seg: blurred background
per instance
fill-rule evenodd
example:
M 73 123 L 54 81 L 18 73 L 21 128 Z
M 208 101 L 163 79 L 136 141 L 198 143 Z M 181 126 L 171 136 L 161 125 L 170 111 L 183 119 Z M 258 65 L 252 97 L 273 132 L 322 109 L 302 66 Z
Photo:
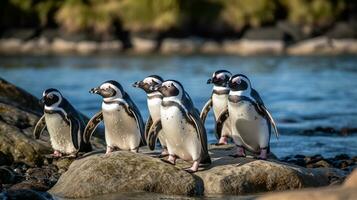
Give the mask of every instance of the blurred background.
M 177 0 L 1 0 L 0 5 L 0 38 L 13 38 L 10 42 L 2 41 L 0 45 L 0 51 L 6 54 L 13 53 L 24 53 L 33 52 L 37 47 L 41 47 L 37 53 L 62 53 L 77 52 L 86 54 L 96 52 L 130 50 L 137 53 L 155 52 L 160 51 L 164 53 L 192 53 L 196 52 L 211 53 L 223 52 L 237 54 L 274 53 L 309 54 L 339 51 L 348 53 L 357 52 L 356 44 L 345 40 L 334 43 L 333 39 L 346 39 L 357 38 L 357 2 L 347 0 L 197 0 L 193 1 Z M 312 47 L 307 46 L 291 48 L 295 43 L 316 37 L 320 38 L 311 42 Z M 245 39 L 240 42 L 236 39 Z M 86 41 L 79 44 L 78 41 Z
M 113 79 L 119 81 L 142 111 L 144 118 L 148 117 L 145 92 L 131 87 L 132 83 L 152 74 L 159 74 L 165 79 L 177 79 L 182 83 L 192 98 L 197 108 L 201 109 L 210 96 L 212 87 L 205 82 L 216 69 L 227 69 L 233 73 L 244 73 L 250 77 L 254 88 L 258 90 L 277 122 L 282 136 L 279 140 L 272 138 L 272 151 L 280 157 L 299 154 L 310 155 L 320 154 L 329 157 L 344 154 L 352 157 L 357 155 L 357 60 L 357 2 L 345 0 L 144 0 L 1 0 L 0 5 L 0 76 L 39 97 L 44 89 L 51 87 L 59 89 L 74 106 L 88 116 L 92 116 L 100 109 L 101 99 L 88 93 L 89 89 L 109 79 Z M 216 143 L 213 133 L 214 124 L 212 114 L 206 122 L 210 143 Z

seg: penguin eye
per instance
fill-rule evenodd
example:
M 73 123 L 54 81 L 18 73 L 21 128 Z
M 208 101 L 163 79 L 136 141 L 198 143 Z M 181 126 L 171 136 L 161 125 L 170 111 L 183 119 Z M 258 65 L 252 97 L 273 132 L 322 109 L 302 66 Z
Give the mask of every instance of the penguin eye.
M 53 94 L 50 93 L 48 96 L 48 98 L 52 99 L 53 98 Z

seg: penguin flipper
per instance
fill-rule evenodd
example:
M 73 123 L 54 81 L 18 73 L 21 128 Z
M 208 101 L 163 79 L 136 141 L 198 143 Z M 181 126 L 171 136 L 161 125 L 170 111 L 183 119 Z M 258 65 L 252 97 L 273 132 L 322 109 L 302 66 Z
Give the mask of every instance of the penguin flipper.
M 199 112 L 189 112 L 188 115 L 189 118 L 195 127 L 197 134 L 200 140 L 201 144 L 202 151 L 203 153 L 201 157 L 201 161 L 200 162 L 204 164 L 210 164 L 211 162 L 211 160 L 208 152 L 207 141 L 207 137 L 206 130 L 200 117 L 199 116 Z
M 202 109 L 201 114 L 200 112 L 200 117 L 203 123 L 204 124 L 209 111 L 210 111 L 210 110 L 212 106 L 212 99 L 210 98 L 206 103 Z
M 157 137 L 162 128 L 161 120 L 156 120 L 150 128 L 149 132 L 148 130 L 146 141 L 147 139 L 147 144 L 150 150 L 154 150 L 156 145 Z
M 216 130 L 216 134 L 218 140 L 221 136 L 222 131 L 223 127 L 224 124 L 227 119 L 228 119 L 229 115 L 228 108 L 224 110 L 220 113 L 220 114 L 216 122 L 216 126 L 215 128 Z
M 91 137 L 95 131 L 95 130 L 103 119 L 103 115 L 102 111 L 100 111 L 94 115 L 88 122 L 85 128 L 83 136 L 84 140 L 85 143 L 89 143 Z
M 145 125 L 145 135 L 144 133 L 145 138 L 143 139 L 147 140 L 148 134 L 150 129 L 153 124 L 153 121 L 151 116 L 149 116 Z
M 70 116 L 67 116 L 70 126 L 70 127 L 72 142 L 74 146 L 77 151 L 80 149 L 81 137 L 80 122 L 76 119 Z
M 279 133 L 275 122 L 271 114 L 266 108 L 264 105 L 259 105 L 260 109 L 263 110 L 263 111 L 266 115 L 268 119 L 268 120 L 271 124 L 273 127 L 275 135 L 278 140 L 279 136 Z
M 130 100 L 127 101 L 128 104 L 125 105 L 127 110 L 133 115 L 136 121 L 138 127 L 140 131 L 141 137 L 140 146 L 145 146 L 146 144 L 146 142 L 145 137 L 146 139 L 145 133 L 145 129 L 143 120 L 141 116 L 140 112 L 134 103 Z
M 279 135 L 278 130 L 275 122 L 271 114 L 267 109 L 264 104 L 264 103 L 259 94 L 255 89 L 252 89 L 251 94 L 251 95 L 257 103 L 258 105 L 259 110 L 263 112 L 268 118 L 269 121 L 272 125 L 276 136 L 278 139 Z
M 45 115 L 43 115 L 39 120 L 35 126 L 33 133 L 33 137 L 36 139 L 39 139 L 40 137 L 40 136 L 45 129 L 46 127 Z

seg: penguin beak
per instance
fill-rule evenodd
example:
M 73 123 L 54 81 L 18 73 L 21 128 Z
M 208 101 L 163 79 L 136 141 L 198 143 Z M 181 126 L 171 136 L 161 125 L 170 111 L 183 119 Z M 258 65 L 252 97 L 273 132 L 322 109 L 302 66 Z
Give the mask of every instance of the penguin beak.
M 101 94 L 101 89 L 99 88 L 92 88 L 89 92 L 89 93 L 94 94 Z
M 207 82 L 207 84 L 211 84 L 212 83 L 212 79 L 208 79 Z
M 142 84 L 142 81 L 138 81 L 134 83 L 133 82 L 132 86 L 138 88 L 140 88 Z

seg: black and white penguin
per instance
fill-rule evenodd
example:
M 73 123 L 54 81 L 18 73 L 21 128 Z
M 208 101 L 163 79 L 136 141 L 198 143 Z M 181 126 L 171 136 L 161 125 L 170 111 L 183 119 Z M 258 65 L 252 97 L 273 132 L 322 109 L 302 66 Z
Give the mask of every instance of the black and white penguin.
M 148 138 L 146 137 L 149 131 L 152 126 L 160 121 L 160 108 L 162 101 L 163 97 L 161 93 L 157 91 L 153 91 L 153 89 L 152 88 L 159 84 L 160 84 L 164 81 L 163 80 L 160 76 L 156 75 L 151 75 L 140 81 L 138 81 L 133 84 L 133 88 L 134 87 L 140 88 L 146 92 L 147 96 L 147 104 L 149 112 L 149 116 L 146 123 L 145 128 L 145 138 Z M 159 131 L 162 131 L 158 134 L 158 138 L 162 147 L 162 151 L 160 157 L 168 155 L 165 136 L 162 130 Z M 152 151 L 155 147 L 156 146 L 149 146 L 149 147 Z
M 83 135 L 85 127 L 85 122 L 81 115 L 62 95 L 57 89 L 49 88 L 51 89 L 47 89 L 43 92 L 43 96 L 41 100 L 41 104 L 44 104 L 44 114 L 37 123 L 34 130 L 34 137 L 38 139 L 47 126 L 47 128 L 50 138 L 51 144 L 54 150 L 53 157 L 60 157 L 64 155 L 69 156 L 76 156 L 78 152 L 88 152 L 92 150 L 90 143 L 83 140 Z
M 219 70 L 213 73 L 212 78 L 208 79 L 207 84 L 213 84 L 212 94 L 209 100 L 207 101 L 202 110 L 200 116 L 203 122 L 205 122 L 207 115 L 211 108 L 212 108 L 214 115 L 215 123 L 222 111 L 226 110 L 228 106 L 228 96 L 230 90 L 228 86 L 228 82 L 231 76 L 230 72 L 226 70 Z M 228 138 L 231 132 L 230 120 L 226 120 L 220 132 L 217 132 L 217 125 L 215 131 L 215 135 L 218 141 L 217 145 L 223 145 L 228 143 Z
M 154 131 L 149 130 L 148 141 L 151 142 L 155 141 L 155 137 L 158 133 L 155 131 L 156 127 L 162 126 L 162 130 L 165 132 L 166 143 L 169 154 L 169 159 L 164 161 L 174 165 L 177 157 L 187 161 L 193 161 L 193 166 L 185 170 L 191 173 L 197 171 L 200 163 L 205 164 L 210 164 L 211 162 L 207 147 L 207 140 L 206 131 L 202 122 L 199 116 L 199 111 L 195 109 L 191 99 L 185 91 L 182 85 L 178 81 L 172 80 L 168 80 L 155 86 L 154 90 L 160 92 L 163 96 L 163 98 L 160 110 L 161 120 L 154 128 L 153 126 Z
M 247 76 L 240 74 L 236 74 L 230 78 L 228 85 L 229 85 L 230 91 L 228 99 L 228 109 L 221 114 L 216 125 L 220 128 L 222 128 L 222 124 L 229 116 L 232 126 L 232 136 L 233 140 L 237 146 L 237 152 L 236 157 L 242 157 L 246 156 L 245 149 L 259 155 L 259 159 L 267 159 L 267 155 L 269 152 L 269 145 L 272 126 L 276 135 L 278 138 L 278 133 L 276 125 L 271 115 L 265 106 L 258 92 L 251 87 L 251 83 Z
M 97 94 L 103 97 L 102 110 L 93 116 L 86 126 L 84 136 L 85 141 L 89 141 L 92 134 L 101 121 L 104 121 L 105 131 L 105 138 L 107 146 L 106 153 L 110 153 L 116 149 L 138 152 L 140 146 L 145 145 L 144 130 L 144 124 L 139 110 L 129 96 L 118 82 L 111 80 L 105 82 L 98 87 L 90 89 L 90 93 Z

